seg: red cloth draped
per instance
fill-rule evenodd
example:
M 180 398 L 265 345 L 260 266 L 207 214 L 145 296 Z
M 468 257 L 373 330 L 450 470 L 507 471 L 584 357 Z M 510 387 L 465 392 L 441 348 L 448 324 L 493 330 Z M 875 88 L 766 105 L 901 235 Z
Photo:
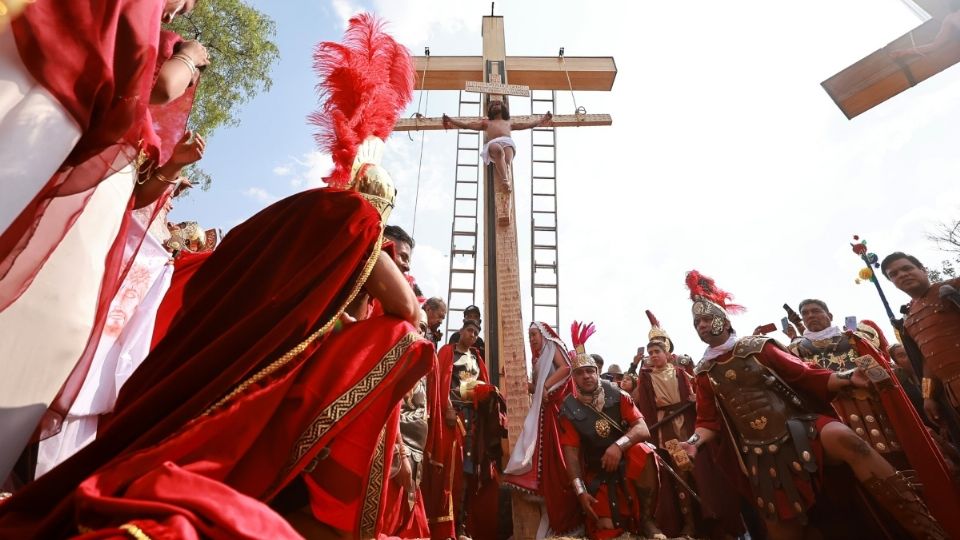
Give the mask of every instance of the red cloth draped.
M 24 292 L 40 268 L 78 217 L 97 184 L 136 159 L 140 141 L 149 123 L 147 111 L 157 53 L 161 14 L 164 4 L 163 0 L 110 0 L 92 3 L 40 0 L 27 7 L 11 26 L 22 61 L 32 76 L 64 106 L 81 128 L 81 138 L 60 169 L 5 231 L 0 234 L 0 309 L 4 309 Z M 53 199 L 61 199 L 54 212 L 46 212 Z
M 381 215 L 356 192 L 324 188 L 299 193 L 275 203 L 234 229 L 185 284 L 181 315 L 172 324 L 169 331 L 120 391 L 113 419 L 102 428 L 97 440 L 61 465 L 28 486 L 0 506 L 0 533 L 17 524 L 36 522 L 49 514 L 51 520 L 62 520 L 65 514 L 51 512 L 81 481 L 119 453 L 153 446 L 189 422 L 245 379 L 298 345 L 304 338 L 336 315 L 364 268 L 381 233 Z M 342 359 L 332 362 L 343 368 Z
M 158 309 L 151 346 L 151 351 L 165 337 L 183 306 L 185 290 L 187 285 L 205 261 L 209 258 L 213 251 L 197 253 L 186 251 L 181 251 L 174 261 L 174 272 L 171 279 L 171 284 Z
M 960 494 L 952 480 L 942 454 L 901 386 L 887 358 L 870 343 L 855 333 L 846 332 L 855 342 L 858 355 L 869 355 L 889 374 L 891 386 L 877 389 L 885 412 L 895 432 L 903 450 L 910 464 L 916 471 L 920 482 L 923 486 L 923 497 L 931 513 L 953 538 L 960 538 Z
M 169 158 L 177 141 L 185 130 L 194 99 L 195 87 L 190 87 L 180 97 L 163 106 L 147 106 L 152 88 L 163 64 L 173 55 L 175 46 L 183 40 L 174 32 L 162 31 L 141 21 L 128 21 L 127 17 L 154 16 L 154 21 L 159 20 L 160 14 L 138 10 L 128 13 L 130 6 L 118 4 L 115 11 L 109 13 L 117 34 L 115 46 L 133 55 L 139 54 L 139 61 L 153 60 L 152 77 L 147 78 L 145 70 L 135 70 L 136 80 L 129 80 L 130 90 L 118 87 L 125 92 L 136 88 L 140 93 L 137 99 L 119 99 L 118 110 L 127 107 L 127 112 L 116 113 L 130 124 L 128 133 L 116 141 L 116 147 L 139 148 L 156 164 Z M 128 202 L 120 229 L 108 252 L 100 288 L 94 324 L 85 349 L 41 422 L 41 436 L 45 437 L 56 432 L 80 391 L 97 347 L 108 309 L 136 256 L 142 237 L 131 243 L 126 240 L 130 230 L 142 230 L 144 235 L 172 189 L 153 204 L 147 223 L 139 228 L 129 226 L 137 217 L 133 212 L 133 198 Z M 31 220 L 38 224 L 37 234 L 22 241 L 31 240 L 18 258 L 15 254 L 8 259 L 13 266 L 5 281 L 9 285 L 24 281 L 17 295 L 28 287 L 35 274 L 83 209 L 94 189 L 89 190 L 59 201 L 71 200 L 70 204 L 58 204 L 56 212 L 21 213 L 16 222 L 24 224 Z M 65 186 L 93 183 L 92 187 L 135 158 L 132 154 L 115 163 L 103 161 L 115 150 L 107 149 L 72 166 L 71 162 L 88 147 L 95 148 L 100 137 L 116 127 L 110 113 L 106 113 L 106 120 L 98 124 L 97 113 L 93 111 L 89 131 L 85 133 L 62 169 L 50 182 L 63 180 Z M 82 96 L 91 91 L 80 84 L 75 87 L 50 89 L 58 98 L 71 90 Z M 139 36 L 141 49 L 134 48 L 125 34 L 132 31 L 149 32 Z M 34 26 L 52 23 L 41 10 L 33 22 Z M 13 240 L 18 233 L 13 225 L 2 237 Z M 119 73 L 127 78 L 135 68 L 123 65 Z M 33 47 L 48 47 L 52 43 L 42 43 L 48 36 L 42 36 Z M 41 192 L 33 202 L 39 203 L 50 194 Z M 0 284 L 0 306 L 4 305 L 4 286 Z M 93 48 L 82 52 L 95 55 L 99 49 Z M 109 59 L 122 65 L 125 58 Z M 150 39 L 159 32 L 159 44 Z M 6 254 L 0 241 L 0 259 Z M 63 80 L 55 79 L 56 86 L 65 84 Z M 130 30 L 129 24 L 141 25 Z M 39 239 L 55 240 L 52 244 Z M 24 55 L 25 65 L 30 65 Z
M 381 531 L 375 527 L 383 512 L 383 494 L 379 488 L 389 473 L 390 454 L 397 434 L 395 414 L 384 413 L 396 407 L 402 397 L 430 367 L 432 350 L 408 323 L 392 317 L 381 317 L 355 324 L 309 348 L 296 363 L 260 387 L 255 387 L 212 415 L 198 417 L 156 446 L 120 455 L 83 482 L 67 503 L 73 506 L 76 523 L 91 528 L 113 528 L 135 519 L 151 519 L 166 528 L 166 537 L 257 538 L 266 524 L 275 531 L 259 538 L 298 538 L 282 528 L 285 522 L 264 504 L 301 474 L 309 486 L 311 507 L 323 522 L 353 531 L 356 536 L 370 537 Z M 323 448 L 331 449 L 330 456 L 313 464 L 314 460 Z
M 573 381 L 569 378 L 565 384 L 548 394 L 548 401 L 541 406 L 537 446 L 534 452 L 535 460 L 530 471 L 520 476 L 512 475 L 503 475 L 503 481 L 508 484 L 536 494 L 543 498 L 547 509 L 551 530 L 557 533 L 569 532 L 580 526 L 582 522 L 579 503 L 573 490 L 568 477 L 560 443 L 558 425 L 559 411 L 566 396 L 573 393 Z

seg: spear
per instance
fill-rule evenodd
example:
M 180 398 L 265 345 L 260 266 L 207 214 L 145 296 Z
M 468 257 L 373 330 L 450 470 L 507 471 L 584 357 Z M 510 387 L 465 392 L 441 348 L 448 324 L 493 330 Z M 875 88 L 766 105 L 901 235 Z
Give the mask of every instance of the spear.
M 856 281 L 858 284 L 862 281 L 867 280 L 871 281 L 874 285 L 880 298 L 890 322 L 896 327 L 896 322 L 897 318 L 894 314 L 877 278 L 874 268 L 879 268 L 878 256 L 874 253 L 868 251 L 866 240 L 862 240 L 858 235 L 854 235 L 852 239 L 856 242 L 850 244 L 853 252 L 868 266 L 860 270 L 859 277 Z

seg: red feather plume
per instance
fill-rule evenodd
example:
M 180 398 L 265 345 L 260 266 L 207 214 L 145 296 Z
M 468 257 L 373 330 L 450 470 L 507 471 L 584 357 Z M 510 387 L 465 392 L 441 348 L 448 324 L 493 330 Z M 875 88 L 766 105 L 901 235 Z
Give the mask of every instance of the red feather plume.
M 333 172 L 324 179 L 329 185 L 344 187 L 351 181 L 350 173 L 358 146 L 371 134 L 385 140 L 391 133 L 398 118 L 412 98 L 415 71 L 409 51 L 384 32 L 384 23 L 369 14 L 361 14 L 351 18 L 342 43 L 320 42 L 314 50 L 314 68 L 321 80 L 317 86 L 322 104 L 319 110 L 309 115 L 308 121 L 321 129 L 314 135 L 317 144 L 331 155 L 334 165 Z
M 584 346 L 588 338 L 596 332 L 596 328 L 592 322 L 586 325 L 574 320 L 571 326 L 571 338 L 572 344 L 575 348 L 579 346 Z
M 686 275 L 686 284 L 690 292 L 690 298 L 695 301 L 699 296 L 721 306 L 730 314 L 737 314 L 746 311 L 744 307 L 740 305 L 732 303 L 733 295 L 717 287 L 714 280 L 707 276 L 701 274 L 695 270 L 691 270 Z
M 660 324 L 658 320 L 654 314 L 649 310 L 645 310 L 645 312 L 652 327 L 660 327 Z

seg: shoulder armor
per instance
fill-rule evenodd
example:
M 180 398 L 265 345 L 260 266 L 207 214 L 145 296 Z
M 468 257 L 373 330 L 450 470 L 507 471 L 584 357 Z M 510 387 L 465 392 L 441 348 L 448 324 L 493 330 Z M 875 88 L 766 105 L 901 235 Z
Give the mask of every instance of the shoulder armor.
M 583 420 L 586 416 L 586 412 L 582 403 L 579 402 L 573 394 L 568 394 L 563 401 L 560 412 L 564 416 L 573 421 L 576 420 Z
M 604 390 L 604 408 L 609 407 L 615 404 L 619 403 L 622 389 L 610 382 L 602 379 L 600 382 Z
M 775 341 L 771 338 L 764 336 L 747 336 L 738 340 L 733 350 L 733 356 L 739 358 L 746 358 L 758 354 L 766 343 L 773 341 Z
M 707 372 L 711 370 L 714 365 L 716 361 L 714 358 L 709 360 L 702 360 L 695 366 L 694 371 L 694 375 L 699 375 Z

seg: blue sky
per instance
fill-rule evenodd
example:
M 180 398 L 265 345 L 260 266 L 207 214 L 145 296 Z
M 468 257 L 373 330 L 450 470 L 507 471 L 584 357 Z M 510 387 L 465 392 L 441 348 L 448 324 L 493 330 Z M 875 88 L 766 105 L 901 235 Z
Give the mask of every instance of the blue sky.
M 882 321 L 884 317 L 873 289 L 853 282 L 860 266 L 847 245 L 852 234 L 860 233 L 880 255 L 902 248 L 933 264 L 942 257 L 924 236 L 940 221 L 957 217 L 960 192 L 955 127 L 960 119 L 960 72 L 954 67 L 852 121 L 847 121 L 819 86 L 819 82 L 921 22 L 900 0 L 812 0 L 804 3 L 740 2 L 596 2 L 498 1 L 497 13 L 505 16 L 508 54 L 551 56 L 563 45 L 569 55 L 613 55 L 620 70 L 612 93 L 577 93 L 577 102 L 592 112 L 613 114 L 614 126 L 561 131 L 559 141 L 562 322 L 594 319 L 599 329 L 591 343 L 610 361 L 626 364 L 649 330 L 642 310 L 652 309 L 683 350 L 695 356 L 703 349 L 692 330 L 682 274 L 693 267 L 713 277 L 750 310 L 734 322 L 742 330 L 781 319 L 780 304 L 820 296 L 832 306 L 839 325 L 847 314 Z M 306 116 L 317 106 L 310 52 L 319 40 L 340 40 L 346 18 L 357 10 L 368 9 L 386 17 L 395 36 L 417 55 L 429 44 L 434 55 L 480 54 L 479 19 L 491 9 L 487 1 L 400 0 L 255 2 L 276 21 L 280 60 L 273 70 L 274 87 L 242 108 L 240 125 L 213 135 L 203 165 L 215 178 L 214 187 L 179 201 L 172 217 L 228 229 L 279 198 L 317 184 L 329 167 L 329 158 L 316 150 Z M 413 271 L 428 294 L 446 296 L 455 135 L 431 131 L 424 144 Z M 401 199 L 391 221 L 411 230 L 421 140 L 400 133 L 391 139 L 385 164 L 398 182 Z M 518 133 L 517 197 L 523 295 L 528 298 L 529 183 L 529 138 Z M 430 92 L 428 116 L 455 109 L 456 92 Z M 570 94 L 562 91 L 557 113 L 572 113 Z M 906 297 L 885 283 L 888 296 L 899 305 Z M 527 105 L 513 101 L 515 114 Z

